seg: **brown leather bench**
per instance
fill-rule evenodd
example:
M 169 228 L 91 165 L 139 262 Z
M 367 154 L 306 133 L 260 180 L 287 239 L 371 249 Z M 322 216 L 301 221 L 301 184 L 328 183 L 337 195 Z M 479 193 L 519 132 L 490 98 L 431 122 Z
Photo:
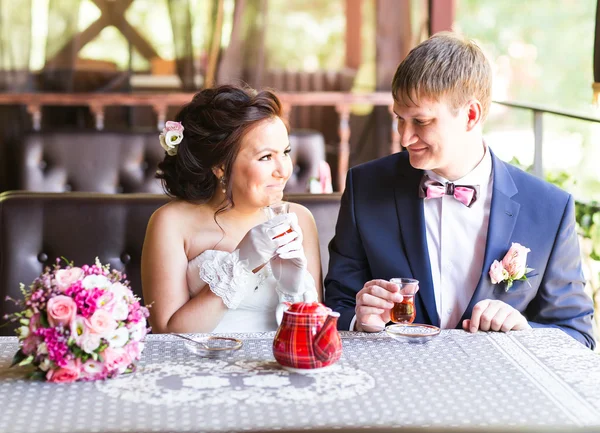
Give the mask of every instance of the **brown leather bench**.
M 154 178 L 158 164 L 165 154 L 158 141 L 158 131 L 139 132 L 71 131 L 69 132 L 32 132 L 23 137 L 22 142 L 14 144 L 17 155 L 16 167 L 19 173 L 12 173 L 18 180 L 12 189 L 45 192 L 62 192 L 77 191 L 111 193 L 162 193 L 162 187 L 159 181 Z M 291 158 L 294 163 L 294 171 L 286 187 L 286 193 L 306 193 L 309 177 L 318 177 L 319 162 L 325 159 L 325 146 L 322 134 L 309 130 L 295 130 L 290 135 L 290 142 L 292 146 Z
M 153 212 L 169 200 L 165 195 L 143 194 L 55 193 L 17 192 L 0 193 L 0 323 L 4 314 L 15 310 L 14 304 L 4 300 L 7 295 L 16 298 L 20 298 L 19 283 L 30 284 L 42 271 L 44 266 L 53 264 L 56 257 L 65 257 L 79 265 L 93 263 L 95 257 L 117 269 L 125 271 L 135 293 L 142 297 L 140 271 L 141 253 L 148 220 Z M 323 271 L 325 276 L 329 257 L 327 247 L 334 233 L 340 202 L 340 194 L 317 195 L 313 194 L 296 194 L 285 197 L 290 201 L 301 203 L 311 210 L 315 218 L 319 232 Z M 0 327 L 0 335 L 12 335 L 12 327 Z

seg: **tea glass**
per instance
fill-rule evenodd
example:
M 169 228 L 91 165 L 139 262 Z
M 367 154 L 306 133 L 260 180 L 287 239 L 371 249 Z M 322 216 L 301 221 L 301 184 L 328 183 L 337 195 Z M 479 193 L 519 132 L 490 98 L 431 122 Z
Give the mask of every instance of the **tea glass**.
M 265 206 L 265 211 L 270 220 L 277 216 L 289 213 L 289 203 L 287 202 L 277 202 L 279 203 L 274 203 L 266 207 Z
M 289 213 L 289 203 L 285 202 L 277 202 L 279 203 L 274 203 L 264 208 L 267 215 L 270 220 L 280 215 L 283 215 Z M 278 266 L 278 275 L 281 275 L 281 263 L 277 263 L 276 266 Z M 274 237 L 273 239 L 276 239 L 285 235 L 285 233 L 283 233 Z M 289 228 L 286 233 L 291 233 L 293 229 Z M 271 268 L 275 264 L 271 263 Z M 280 281 L 277 281 L 278 286 Z
M 391 321 L 395 323 L 410 324 L 415 320 L 416 314 L 416 310 L 414 302 L 414 298 L 419 288 L 418 284 L 418 280 L 409 278 L 391 278 L 390 282 L 398 285 L 400 289 L 399 293 L 404 297 L 401 303 L 394 303 L 394 307 L 390 310 Z

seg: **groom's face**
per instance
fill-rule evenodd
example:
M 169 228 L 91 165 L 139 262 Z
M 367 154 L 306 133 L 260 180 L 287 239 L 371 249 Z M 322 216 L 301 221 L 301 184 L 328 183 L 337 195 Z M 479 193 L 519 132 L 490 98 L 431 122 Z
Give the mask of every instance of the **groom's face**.
M 443 98 L 438 101 L 427 98 L 418 98 L 416 104 L 401 100 L 394 103 L 394 111 L 397 116 L 401 145 L 407 149 L 411 165 L 415 168 L 425 170 L 431 170 L 450 180 L 463 159 L 466 151 L 466 120 L 465 109 L 454 109 Z

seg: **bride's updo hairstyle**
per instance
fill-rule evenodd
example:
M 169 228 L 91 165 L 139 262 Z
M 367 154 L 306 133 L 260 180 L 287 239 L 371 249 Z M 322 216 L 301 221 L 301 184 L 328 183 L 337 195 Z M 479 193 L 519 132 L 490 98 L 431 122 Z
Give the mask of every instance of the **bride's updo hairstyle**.
M 183 138 L 178 146 L 176 154 L 172 156 L 165 153 L 165 158 L 158 166 L 157 177 L 162 180 L 163 187 L 169 196 L 196 203 L 204 203 L 210 200 L 218 188 L 224 188 L 228 207 L 233 205 L 230 179 L 232 167 L 240 147 L 241 140 L 253 127 L 264 120 L 282 116 L 281 103 L 275 94 L 269 91 L 261 91 L 230 85 L 223 86 L 202 90 L 194 96 L 191 102 L 182 107 L 175 120 L 184 126 Z M 220 181 L 211 170 L 216 167 L 222 167 L 224 171 L 224 180 Z

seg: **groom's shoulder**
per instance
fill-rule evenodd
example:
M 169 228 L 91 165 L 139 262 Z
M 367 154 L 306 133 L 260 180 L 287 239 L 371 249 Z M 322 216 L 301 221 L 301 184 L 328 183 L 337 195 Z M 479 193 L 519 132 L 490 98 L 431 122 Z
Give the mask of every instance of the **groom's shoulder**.
M 400 152 L 387 156 L 383 157 L 357 165 L 350 170 L 353 175 L 362 177 L 365 176 L 377 175 L 379 177 L 387 175 L 394 176 L 406 166 L 410 166 L 408 156 L 408 152 Z
M 529 197 L 534 197 L 539 200 L 547 201 L 551 199 L 557 200 L 561 202 L 565 202 L 569 200 L 570 194 L 566 191 L 555 185 L 549 182 L 523 170 L 507 162 L 502 162 L 510 174 L 520 193 Z

